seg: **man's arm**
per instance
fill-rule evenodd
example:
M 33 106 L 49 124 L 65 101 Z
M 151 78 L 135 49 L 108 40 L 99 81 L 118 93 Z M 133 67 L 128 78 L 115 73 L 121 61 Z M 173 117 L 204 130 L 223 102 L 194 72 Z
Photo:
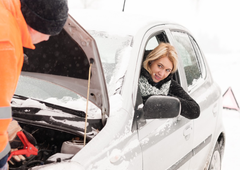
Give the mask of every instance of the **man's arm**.
M 10 103 L 16 87 L 16 83 L 18 79 L 17 70 L 17 60 L 15 55 L 15 51 L 12 44 L 10 42 L 6 41 L 1 41 L 0 44 L 0 152 L 2 152 L 5 148 L 8 142 L 8 138 L 7 129 L 12 119 L 12 116 Z

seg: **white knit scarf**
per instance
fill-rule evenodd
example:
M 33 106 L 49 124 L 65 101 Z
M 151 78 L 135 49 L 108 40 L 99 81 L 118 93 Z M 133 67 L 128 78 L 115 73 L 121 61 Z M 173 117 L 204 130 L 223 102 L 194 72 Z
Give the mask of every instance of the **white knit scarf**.
M 169 90 L 171 82 L 171 80 L 168 81 L 162 85 L 160 89 L 157 88 L 151 85 L 145 77 L 141 75 L 139 79 L 139 85 L 140 91 L 142 95 L 142 96 L 157 95 L 168 95 Z

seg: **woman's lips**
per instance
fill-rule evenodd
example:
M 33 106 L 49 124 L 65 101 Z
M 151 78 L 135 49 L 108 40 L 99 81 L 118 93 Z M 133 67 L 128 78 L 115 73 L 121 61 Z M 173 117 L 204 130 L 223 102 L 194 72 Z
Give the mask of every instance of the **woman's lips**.
M 156 74 L 154 74 L 154 78 L 159 81 L 160 79 L 161 81 L 161 77 Z

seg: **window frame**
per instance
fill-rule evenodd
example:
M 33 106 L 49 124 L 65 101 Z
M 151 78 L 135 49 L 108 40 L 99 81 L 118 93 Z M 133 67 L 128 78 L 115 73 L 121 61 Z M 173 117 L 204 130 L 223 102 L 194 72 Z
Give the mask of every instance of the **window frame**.
M 147 42 L 145 48 L 145 50 L 151 50 L 148 48 L 153 46 L 152 45 L 148 45 L 149 42 L 154 38 L 153 42 L 154 41 L 158 43 L 158 45 L 162 42 L 169 43 L 169 41 L 170 41 L 168 36 L 166 30 L 162 30 L 161 32 L 157 32 L 159 33 L 151 36 L 151 37 Z M 180 78 L 178 70 L 174 73 L 173 74 L 173 78 L 177 83 L 181 84 Z M 162 33 L 162 38 L 161 36 Z
M 186 88 L 189 93 L 190 93 L 203 84 L 203 83 L 206 78 L 207 74 L 206 74 L 207 72 L 204 60 L 203 61 L 202 53 L 197 43 L 193 37 L 187 32 L 182 30 L 176 29 L 169 29 L 170 32 L 174 41 L 176 41 L 175 36 L 174 38 L 173 32 L 175 32 L 179 33 L 184 34 L 188 37 L 196 59 L 197 64 L 199 68 L 199 70 L 201 74 L 199 78 L 198 78 L 196 83 L 192 85 L 188 85 L 187 81 L 186 72 L 185 74 L 185 69 L 183 68 L 184 71 L 186 84 L 187 88 Z M 198 48 L 200 54 L 198 55 L 196 51 L 196 48 Z M 181 60 L 183 63 L 181 53 L 180 55 L 181 57 L 178 59 Z M 194 46 L 193 41 L 194 41 L 197 46 L 197 47 Z
M 200 50 L 199 46 L 196 41 L 192 36 L 188 34 L 188 35 L 190 38 L 190 40 L 194 49 L 194 51 L 196 55 L 201 69 L 202 77 L 204 79 L 206 79 L 207 75 L 206 65 L 204 60 L 203 57 L 201 49 Z

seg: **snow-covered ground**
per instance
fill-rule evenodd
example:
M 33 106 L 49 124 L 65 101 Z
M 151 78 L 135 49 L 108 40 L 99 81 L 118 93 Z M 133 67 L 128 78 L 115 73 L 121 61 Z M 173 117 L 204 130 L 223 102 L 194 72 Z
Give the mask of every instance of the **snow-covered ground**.
M 207 59 L 215 81 L 218 83 L 222 90 L 222 95 L 226 91 L 228 87 L 232 87 L 233 92 L 238 102 L 240 103 L 240 82 L 238 77 L 239 73 L 240 63 L 240 53 L 229 53 L 225 54 L 205 54 Z M 226 132 L 226 145 L 224 157 L 223 159 L 222 170 L 236 170 L 240 169 L 240 154 L 238 153 L 240 150 L 240 112 L 232 110 L 223 109 L 223 121 L 225 126 Z
M 236 111 L 225 110 L 224 108 L 223 117 L 227 135 L 226 138 L 226 144 L 225 153 L 223 159 L 222 170 L 239 170 L 240 168 L 240 154 L 239 156 L 240 147 L 239 142 L 240 144 L 240 113 Z

